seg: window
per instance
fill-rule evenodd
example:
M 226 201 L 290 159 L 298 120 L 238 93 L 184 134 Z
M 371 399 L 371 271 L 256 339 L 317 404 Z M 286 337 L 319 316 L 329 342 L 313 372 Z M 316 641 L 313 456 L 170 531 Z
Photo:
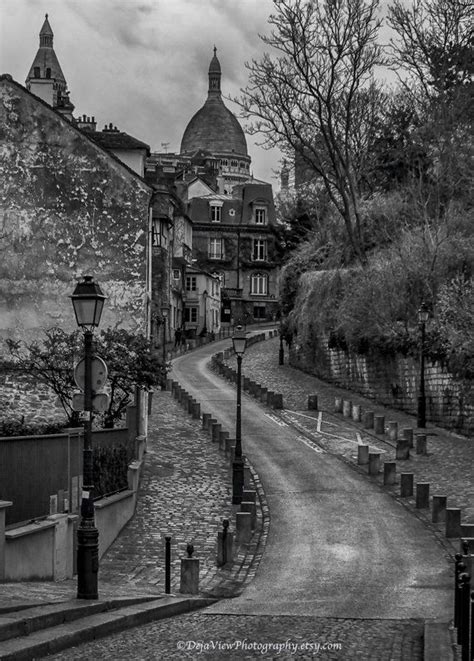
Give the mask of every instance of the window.
M 266 308 L 265 304 L 255 304 L 253 308 L 253 315 L 254 319 L 258 319 L 261 320 L 266 318 Z
M 186 279 L 186 290 L 189 291 L 196 291 L 197 287 L 197 280 L 196 276 L 187 276 Z
M 219 205 L 211 204 L 210 206 L 211 222 L 221 222 L 221 217 L 222 207 Z
M 266 259 L 266 240 L 262 239 L 253 239 L 253 261 L 262 261 Z
M 47 67 L 49 68 L 46 68 L 46 78 L 50 79 L 51 77 L 51 68 Z
M 266 209 L 262 208 L 257 208 L 255 211 L 255 223 L 258 224 L 262 225 L 266 224 Z
M 254 273 L 251 278 L 251 294 L 256 295 L 267 295 L 268 276 L 266 274 L 258 273 Z
M 223 255 L 223 250 L 222 239 L 212 238 L 209 244 L 209 259 L 222 259 Z
M 236 160 L 232 160 L 231 163 L 231 167 L 235 167 L 234 168 L 238 167 L 238 162 Z
M 40 78 L 40 67 L 34 67 L 34 78 Z
M 198 311 L 197 307 L 186 307 L 185 310 L 185 322 L 192 323 L 197 323 L 198 315 Z
M 180 278 L 180 270 L 178 269 L 173 269 L 173 277 L 175 280 L 179 280 Z

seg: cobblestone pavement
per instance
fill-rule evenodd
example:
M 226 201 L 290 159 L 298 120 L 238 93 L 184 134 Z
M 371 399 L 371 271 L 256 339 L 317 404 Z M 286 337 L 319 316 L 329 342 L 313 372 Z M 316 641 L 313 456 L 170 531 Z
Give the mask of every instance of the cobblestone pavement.
M 319 658 L 323 661 L 343 660 L 384 661 L 414 661 L 423 659 L 423 622 L 416 620 L 370 620 L 277 616 L 265 616 L 208 615 L 204 611 L 180 616 L 143 626 L 71 649 L 47 658 L 53 660 L 90 660 L 100 658 L 121 661 L 200 659 L 272 659 L 279 660 Z
M 416 417 L 380 405 L 353 392 L 333 386 L 286 364 L 287 356 L 285 351 L 285 366 L 278 365 L 279 337 L 253 345 L 245 353 L 242 366 L 243 373 L 270 390 L 283 393 L 285 410 L 283 416 L 290 422 L 300 424 L 302 429 L 310 432 L 325 450 L 339 455 L 354 466 L 357 459 L 357 432 L 361 435 L 362 440 L 384 451 L 381 461 L 395 461 L 395 444 L 390 442 L 386 435 L 380 436 L 363 429 L 362 424 L 344 420 L 347 433 L 336 438 L 330 436 L 331 424 L 337 418 L 338 425 L 343 420 L 342 416 L 333 414 L 335 397 L 341 397 L 361 406 L 363 410 L 371 410 L 385 416 L 385 421 L 398 421 L 399 429 L 410 427 L 416 431 Z M 414 472 L 414 482 L 430 482 L 430 495 L 447 495 L 449 507 L 458 507 L 462 509 L 462 523 L 474 522 L 474 440 L 428 424 L 426 429 L 427 439 L 427 455 L 418 455 L 412 450 L 408 461 L 396 461 L 398 472 Z M 318 409 L 323 412 L 320 433 L 318 433 L 318 412 L 307 410 L 307 399 L 309 394 L 318 394 Z M 403 499 L 414 508 L 415 499 Z M 420 510 L 416 513 L 422 516 L 428 510 Z M 387 487 L 395 494 L 398 487 Z M 377 479 L 381 485 L 383 478 L 381 474 Z M 444 530 L 439 524 L 437 530 Z M 366 469 L 358 467 L 366 473 Z
M 192 543 L 195 549 L 194 556 L 200 559 L 200 588 L 204 594 L 216 596 L 234 594 L 241 590 L 245 582 L 253 577 L 262 554 L 268 522 L 268 513 L 263 521 L 262 508 L 258 507 L 256 531 L 249 546 L 240 549 L 233 564 L 219 569 L 216 563 L 217 530 L 222 530 L 222 520 L 227 517 L 231 521 L 230 530 L 235 529 L 235 512 L 237 508 L 231 504 L 231 481 L 230 462 L 211 441 L 208 432 L 203 431 L 200 421 L 194 419 L 172 398 L 171 393 L 158 391 L 154 396 L 149 425 L 148 441 L 135 516 L 129 522 L 101 560 L 99 574 L 99 597 L 106 598 L 148 593 L 164 595 L 165 577 L 165 535 L 171 535 L 171 593 L 179 594 L 180 559 L 186 556 L 186 545 Z M 60 582 L 38 582 L 4 583 L 0 589 L 0 606 L 6 607 L 17 602 L 42 602 L 64 601 L 75 597 L 77 588 L 76 579 Z M 254 488 L 260 488 L 256 475 Z

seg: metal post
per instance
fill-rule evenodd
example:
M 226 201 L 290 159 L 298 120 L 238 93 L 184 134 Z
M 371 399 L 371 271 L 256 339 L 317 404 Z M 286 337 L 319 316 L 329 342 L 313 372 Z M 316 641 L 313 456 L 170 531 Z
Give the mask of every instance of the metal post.
M 422 320 L 421 325 L 420 361 L 420 381 L 418 403 L 417 422 L 418 428 L 426 428 L 426 409 L 425 386 L 425 338 L 426 324 Z
M 284 365 L 284 356 L 283 337 L 281 332 L 281 328 L 280 331 L 280 339 L 279 358 L 279 365 Z
M 84 429 L 83 470 L 83 482 L 81 504 L 81 518 L 77 533 L 77 564 L 78 584 L 77 597 L 81 599 L 98 599 L 98 531 L 95 525 L 93 493 L 93 462 L 92 439 L 92 390 L 91 377 L 92 355 L 92 345 L 93 333 L 88 329 L 84 334 L 85 361 L 84 386 L 84 408 L 85 412 Z
M 454 616 L 453 620 L 454 622 L 454 626 L 457 630 L 459 627 L 459 577 L 461 573 L 465 570 L 466 566 L 462 560 L 462 556 L 460 553 L 456 553 L 455 556 L 454 581 Z
M 470 615 L 470 575 L 466 573 L 462 573 L 459 577 L 460 589 L 460 610 L 459 617 L 458 640 L 458 644 L 460 644 L 462 649 L 461 654 L 461 661 L 469 661 L 469 641 L 470 637 L 469 633 Z
M 170 595 L 171 591 L 171 583 L 170 579 L 171 575 L 171 536 L 166 536 L 165 539 L 165 593 Z
M 233 465 L 233 504 L 240 504 L 242 501 L 242 494 L 244 483 L 244 462 L 242 454 L 241 433 L 241 374 L 242 356 L 237 354 L 237 398 L 236 421 L 236 441 Z

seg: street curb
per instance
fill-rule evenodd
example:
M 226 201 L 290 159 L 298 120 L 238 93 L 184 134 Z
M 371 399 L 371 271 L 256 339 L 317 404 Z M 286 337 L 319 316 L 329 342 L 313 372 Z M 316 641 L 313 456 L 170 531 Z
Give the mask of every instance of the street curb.
M 36 658 L 59 652 L 63 650 L 125 629 L 199 609 L 214 604 L 217 599 L 187 597 L 183 598 L 175 597 L 164 597 L 155 600 L 128 606 L 115 611 L 103 612 L 50 628 L 35 632 L 27 636 L 8 640 L 0 643 L 0 658 L 4 661 L 30 661 Z M 74 605 L 77 609 L 77 601 Z

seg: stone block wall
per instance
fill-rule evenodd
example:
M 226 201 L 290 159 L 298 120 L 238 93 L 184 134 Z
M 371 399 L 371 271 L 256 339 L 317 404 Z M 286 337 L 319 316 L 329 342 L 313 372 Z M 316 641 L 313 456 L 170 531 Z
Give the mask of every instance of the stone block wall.
M 317 347 L 295 344 L 292 348 L 290 361 L 293 366 L 345 388 L 358 392 L 385 405 L 416 415 L 420 380 L 420 365 L 418 360 L 401 355 L 387 356 L 374 351 L 366 355 L 358 354 L 339 349 L 329 348 L 326 340 L 318 340 Z M 426 412 L 428 421 L 469 436 L 474 434 L 474 382 L 456 380 L 443 365 L 426 361 L 425 373 Z
M 37 381 L 32 383 L 31 377 L 16 371 L 0 374 L 0 436 L 2 421 L 22 421 L 26 424 L 39 424 L 56 422 L 67 423 L 66 413 L 60 404 L 57 395 L 47 386 Z

